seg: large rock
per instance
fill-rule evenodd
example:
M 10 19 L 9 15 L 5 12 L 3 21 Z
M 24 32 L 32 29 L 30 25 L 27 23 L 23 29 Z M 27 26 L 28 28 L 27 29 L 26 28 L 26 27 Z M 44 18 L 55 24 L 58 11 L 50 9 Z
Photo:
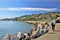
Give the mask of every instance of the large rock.
M 17 36 L 20 40 L 21 37 L 21 34 L 23 33 L 19 32 L 18 31 Z
M 19 40 L 16 35 L 14 35 L 6 34 L 2 40 Z
M 57 23 L 60 23 L 60 18 L 59 16 L 56 20 Z
M 18 32 L 17 34 L 17 38 L 20 40 L 24 39 L 25 37 L 24 33 Z

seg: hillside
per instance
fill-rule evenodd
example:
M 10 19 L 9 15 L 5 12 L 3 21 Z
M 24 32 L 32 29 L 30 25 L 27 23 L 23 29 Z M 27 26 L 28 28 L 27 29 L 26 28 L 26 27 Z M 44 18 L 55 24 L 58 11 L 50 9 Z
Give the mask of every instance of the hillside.
M 31 20 L 36 21 L 46 21 L 44 20 L 49 21 L 51 21 L 51 18 L 55 17 L 54 18 L 60 17 L 60 12 L 50 12 L 48 13 L 38 14 L 26 15 L 19 17 L 11 18 L 7 18 L 0 20 L 2 21 L 6 20 L 4 21 L 33 21 Z

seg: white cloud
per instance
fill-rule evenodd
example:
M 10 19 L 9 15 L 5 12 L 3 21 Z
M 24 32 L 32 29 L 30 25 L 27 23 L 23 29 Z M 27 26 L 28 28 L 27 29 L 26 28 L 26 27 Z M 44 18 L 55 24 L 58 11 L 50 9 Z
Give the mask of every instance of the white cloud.
M 4 10 L 15 11 L 53 11 L 57 9 L 58 8 L 32 8 L 22 7 L 20 8 L 0 8 L 0 10 Z

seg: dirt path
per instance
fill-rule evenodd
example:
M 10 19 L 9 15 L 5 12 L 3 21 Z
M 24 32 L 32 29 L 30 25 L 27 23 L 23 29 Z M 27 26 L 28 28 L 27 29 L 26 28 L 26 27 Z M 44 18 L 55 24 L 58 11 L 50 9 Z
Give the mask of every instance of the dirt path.
M 34 40 L 60 40 L 60 24 L 58 22 L 56 25 L 56 30 L 53 32 L 50 28 L 49 32 L 43 35 L 36 39 Z

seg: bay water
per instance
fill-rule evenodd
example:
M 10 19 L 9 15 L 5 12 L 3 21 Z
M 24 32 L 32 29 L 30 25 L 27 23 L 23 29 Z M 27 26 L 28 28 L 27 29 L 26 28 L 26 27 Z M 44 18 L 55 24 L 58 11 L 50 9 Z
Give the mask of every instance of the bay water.
M 19 22 L 7 21 L 0 21 L 0 40 L 2 40 L 2 38 L 3 38 L 5 34 L 17 34 L 19 32 L 23 32 L 21 33 L 26 32 L 27 32 L 31 30 L 34 26 L 34 25 L 23 22 Z

